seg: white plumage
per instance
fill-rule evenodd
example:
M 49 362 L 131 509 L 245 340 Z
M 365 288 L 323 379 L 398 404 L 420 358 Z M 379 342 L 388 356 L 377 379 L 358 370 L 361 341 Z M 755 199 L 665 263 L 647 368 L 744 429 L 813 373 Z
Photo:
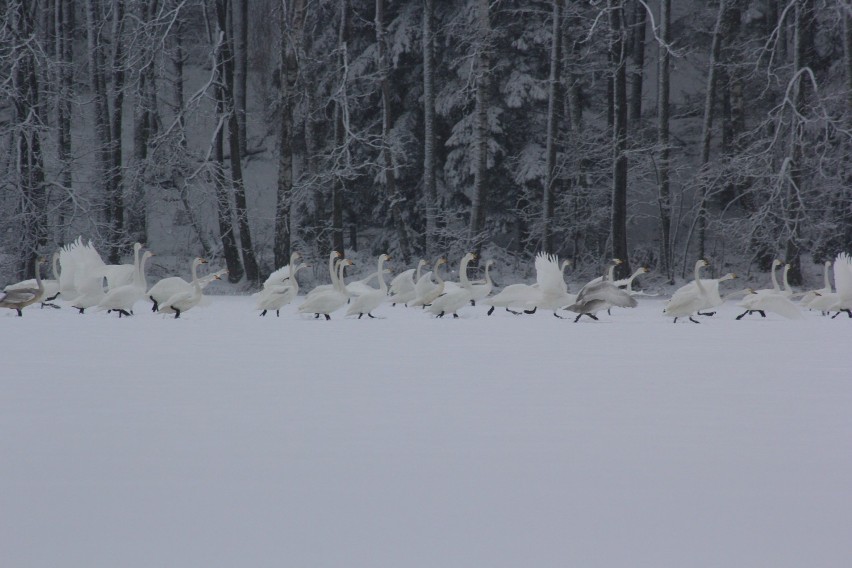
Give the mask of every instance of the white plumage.
M 687 317 L 694 323 L 700 323 L 691 317 L 707 304 L 707 293 L 701 282 L 700 275 L 700 270 L 710 264 L 705 260 L 701 259 L 696 262 L 694 269 L 694 281 L 678 289 L 666 305 L 663 312 L 665 316 L 673 317 L 675 323 L 679 317 Z
M 385 261 L 390 260 L 390 258 L 387 254 L 383 254 L 378 257 L 377 270 L 379 285 L 378 289 L 371 288 L 367 291 L 362 292 L 352 302 L 346 314 L 348 316 L 357 314 L 359 319 L 366 314 L 369 318 L 374 318 L 371 312 L 380 306 L 387 298 L 388 289 L 383 274 L 384 270 L 383 266 Z

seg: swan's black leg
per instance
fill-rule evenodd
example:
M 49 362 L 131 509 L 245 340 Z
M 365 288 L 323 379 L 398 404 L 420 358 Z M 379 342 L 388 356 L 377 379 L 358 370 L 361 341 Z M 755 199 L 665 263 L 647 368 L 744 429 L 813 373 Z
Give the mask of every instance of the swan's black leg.
M 847 309 L 845 310 L 847 313 L 849 318 L 852 318 L 852 309 Z
M 582 316 L 583 314 L 581 313 L 574 319 L 574 323 L 577 323 Z
M 759 314 L 760 312 L 761 317 L 765 318 L 766 316 L 765 312 L 762 310 L 757 310 Z
M 315 319 L 318 319 L 320 316 L 320 314 L 318 313 L 315 314 Z
M 567 319 L 565 318 L 564 317 L 559 315 L 555 312 L 553 312 L 553 315 L 558 318 L 561 319 Z
M 41 309 L 42 309 L 46 306 L 57 309 L 61 309 L 61 307 L 51 302 L 43 302 L 41 305 Z
M 596 321 L 598 321 L 598 319 L 595 315 L 586 313 L 588 314 L 584 314 Z
M 471 306 L 475 306 L 476 304 L 475 305 L 475 301 L 476 300 L 472 299 L 470 301 Z
M 280 309 L 276 309 L 276 317 L 280 317 Z
M 679 317 L 675 317 L 673 321 L 673 323 L 676 323 L 678 318 Z
M 19 308 L 15 308 L 17 312 L 17 316 L 20 317 L 22 317 L 22 310 Z
M 357 319 L 359 319 L 360 320 L 363 315 L 363 313 L 359 313 L 359 315 Z
M 734 319 L 739 320 L 741 319 L 746 315 L 750 313 L 750 312 L 751 311 L 747 310 L 741 314 Z
M 331 319 L 329 314 L 328 314 L 324 314 L 325 316 L 326 321 L 332 320 Z
M 267 314 L 267 310 L 265 309 L 260 313 L 260 317 L 263 317 Z
M 173 319 L 178 319 L 180 316 L 181 312 L 182 311 L 178 309 L 173 307 L 173 308 L 175 312 L 175 318 Z
M 611 308 L 608 308 L 607 310 L 607 314 L 610 315 L 611 315 Z
M 704 316 L 712 316 L 716 314 L 716 312 L 715 311 L 711 312 L 707 312 L 703 313 L 699 311 L 698 313 L 697 311 L 697 315 Z
M 368 312 L 367 314 L 369 318 L 377 319 L 376 318 L 376 316 L 374 316 L 370 313 Z
M 157 312 L 159 308 L 157 300 L 154 299 L 153 296 L 149 296 L 149 298 L 153 303 L 152 308 L 152 312 Z
M 84 312 L 85 308 L 75 308 L 78 309 L 78 313 L 80 314 L 84 314 Z
M 693 319 L 690 315 L 689 320 L 692 322 L 697 324 L 700 323 L 700 322 L 694 319 Z
M 517 311 L 516 311 L 509 309 L 511 308 L 505 307 L 506 311 L 511 313 L 515 315 L 519 315 L 522 313 Z
M 537 306 L 530 310 L 524 310 L 524 313 L 529 314 L 535 314 L 537 310 Z
M 490 316 L 492 315 L 495 309 L 495 306 L 490 306 L 492 307 L 488 310 L 487 315 Z
M 453 313 L 453 315 L 454 319 L 458 319 L 459 317 L 460 316 L 456 313 Z

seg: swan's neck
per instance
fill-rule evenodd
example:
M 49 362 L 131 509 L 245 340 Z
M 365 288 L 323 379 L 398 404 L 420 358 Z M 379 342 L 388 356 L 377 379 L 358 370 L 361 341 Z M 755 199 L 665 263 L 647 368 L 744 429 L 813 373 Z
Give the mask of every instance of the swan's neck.
M 384 261 L 384 257 L 380 256 L 378 260 L 377 267 L 377 276 L 379 284 L 379 289 L 386 294 L 387 292 L 387 286 L 385 281 L 383 267 Z
M 784 291 L 786 292 L 790 292 L 792 291 L 789 285 L 788 279 L 789 265 L 785 265 L 783 272 L 783 277 Z
M 138 273 L 137 271 L 138 278 L 137 283 L 138 287 L 144 291 L 147 291 L 147 283 L 145 271 L 146 264 L 148 257 L 144 255 L 139 264 Z
M 777 266 L 778 265 L 773 264 L 772 270 L 771 277 L 772 282 L 774 291 L 780 291 L 780 287 L 778 283 L 776 274 Z
M 335 284 L 338 291 L 345 294 L 344 272 L 346 265 L 342 260 L 339 264 L 337 272 L 337 276 Z
M 485 280 L 488 285 L 492 285 L 492 283 L 489 272 L 491 263 L 486 263 L 485 270 Z
M 423 263 L 418 263 L 416 274 L 414 281 L 416 282 L 420 280 Z
M 54 252 L 52 259 L 52 271 L 54 279 L 58 281 L 59 279 L 59 268 L 58 270 L 59 252 Z M 826 277 L 827 275 L 827 268 L 826 270 Z
M 610 265 L 606 274 L 604 278 L 604 280 L 612 282 L 613 281 L 614 281 L 615 264 L 611 264 L 613 265 Z
M 43 291 L 43 283 L 41 279 L 40 270 L 40 264 L 41 264 L 39 259 L 37 259 L 35 265 L 35 276 L 37 287 L 41 291 Z
M 467 274 L 468 265 L 470 261 L 470 257 L 466 256 L 461 260 L 460 267 L 459 277 L 462 287 L 469 289 L 471 286 Z
M 824 265 L 824 288 L 830 290 L 830 277 L 829 275 L 830 263 L 826 262 Z
M 299 290 L 299 285 L 298 280 L 296 276 L 299 270 L 300 270 L 306 266 L 303 262 L 293 270 L 290 276 L 290 285 L 293 290 L 293 295 L 297 297 Z
M 192 281 L 193 285 L 198 283 L 197 270 L 198 262 L 194 260 L 191 265 L 191 271 Z
M 706 290 L 701 282 L 700 275 L 700 271 L 703 267 L 703 263 L 697 263 L 694 270 L 694 279 L 698 290 L 701 295 L 706 295 Z
M 335 267 L 334 263 L 337 257 L 333 251 L 330 255 L 328 265 L 330 276 L 331 281 L 334 286 L 336 279 L 336 274 Z
M 444 281 L 440 275 L 439 272 L 440 263 L 436 262 L 433 272 L 438 283 L 438 285 L 443 285 Z

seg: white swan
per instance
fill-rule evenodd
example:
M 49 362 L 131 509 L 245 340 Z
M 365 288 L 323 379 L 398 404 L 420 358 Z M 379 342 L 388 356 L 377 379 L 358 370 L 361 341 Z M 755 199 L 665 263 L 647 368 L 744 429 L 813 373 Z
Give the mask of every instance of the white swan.
M 35 266 L 35 287 L 21 288 L 0 292 L 0 308 L 14 309 L 19 317 L 22 317 L 22 309 L 39 301 L 44 295 L 45 290 L 40 273 L 40 265 L 46 262 L 44 259 L 37 259 Z
M 488 297 L 493 288 L 493 283 L 490 277 L 489 271 L 491 266 L 496 262 L 492 259 L 490 259 L 485 263 L 484 282 L 477 281 L 470 283 L 471 299 L 472 305 L 475 305 L 477 301 L 481 301 Z
M 633 274 L 627 278 L 617 280 L 613 282 L 618 288 L 623 289 L 627 292 L 632 295 L 638 295 L 642 293 L 632 289 L 632 284 L 635 279 L 642 274 L 650 272 L 647 267 L 639 267 Z M 613 267 L 613 273 L 614 271 L 614 265 Z
M 846 253 L 839 253 L 834 262 L 833 268 L 836 292 L 822 295 L 812 301 L 809 307 L 825 312 L 836 311 L 832 319 L 837 317 L 842 312 L 846 312 L 852 319 L 852 257 Z
M 404 271 L 392 279 L 389 290 L 391 298 L 392 305 L 399 303 L 406 304 L 416 298 L 416 283 L 420 280 L 421 276 L 422 267 L 428 263 L 424 260 L 420 258 L 416 269 L 409 269 Z
M 586 285 L 592 285 L 604 281 L 614 282 L 614 275 L 615 267 L 623 263 L 623 260 L 617 258 L 613 258 L 612 260 L 607 263 L 607 268 L 604 274 L 589 281 Z
M 789 319 L 804 319 L 801 310 L 782 292 L 774 292 L 759 294 L 752 291 L 739 306 L 747 307 L 752 311 L 759 311 L 765 318 L 765 312 L 768 311 L 782 316 Z M 742 314 L 735 319 L 740 320 L 745 314 Z
M 202 286 L 193 269 L 193 280 L 189 290 L 182 290 L 175 293 L 158 308 L 159 313 L 169 314 L 174 313 L 176 319 L 180 318 L 181 314 L 201 303 L 203 298 Z
M 348 295 L 345 290 L 344 279 L 343 273 L 346 266 L 350 266 L 354 264 L 350 259 L 343 259 L 338 264 L 337 274 L 333 282 L 332 289 L 328 289 L 315 294 L 304 302 L 297 310 L 301 313 L 313 313 L 318 317 L 323 314 L 326 320 L 330 320 L 330 314 L 345 305 L 348 299 Z
M 103 275 L 106 279 L 107 283 L 107 290 L 111 290 L 118 287 L 132 284 L 135 279 L 135 275 L 138 269 L 140 258 L 140 251 L 144 245 L 137 242 L 133 244 L 134 256 L 134 260 L 132 264 L 106 265 L 103 268 Z
M 535 258 L 536 278 L 536 293 L 526 306 L 525 313 L 532 314 L 539 308 L 552 310 L 555 317 L 563 319 L 556 311 L 561 308 L 572 304 L 576 301 L 577 295 L 568 293 L 563 274 L 564 269 L 568 264 L 567 260 L 560 265 L 558 256 L 539 253 Z
M 424 307 L 432 303 L 438 297 L 444 293 L 445 283 L 441 277 L 438 270 L 441 265 L 447 262 L 446 257 L 440 257 L 435 263 L 433 271 L 428 272 L 419 279 L 416 285 L 416 299 L 408 304 L 409 307 Z M 437 281 L 437 285 L 431 281 L 431 277 L 433 273 Z
M 673 322 L 676 323 L 678 318 L 688 316 L 690 321 L 694 323 L 700 323 L 691 316 L 703 308 L 707 301 L 707 292 L 702 283 L 700 277 L 700 270 L 710 264 L 705 260 L 701 259 L 696 262 L 694 269 L 694 282 L 679 288 L 667 303 L 663 311 L 664 315 L 674 318 Z
M 728 273 L 717 279 L 709 279 L 701 278 L 700 282 L 704 289 L 705 293 L 705 302 L 695 314 L 705 316 L 713 316 L 717 312 L 708 310 L 712 310 L 722 305 L 727 298 L 740 294 L 747 293 L 754 293 L 750 290 L 743 290 L 724 295 L 724 297 L 720 295 L 720 283 L 737 278 L 736 273 Z M 697 282 L 693 281 L 681 288 L 677 293 L 684 293 L 690 290 L 694 290 Z
M 455 287 L 436 298 L 431 302 L 427 309 L 439 318 L 447 314 L 452 314 L 454 318 L 459 318 L 457 311 L 469 303 L 472 298 L 470 287 L 470 283 L 466 275 L 469 263 L 476 258 L 474 253 L 468 252 L 461 258 L 459 274 L 460 278 L 460 286 Z
M 299 287 L 297 275 L 300 270 L 309 266 L 304 263 L 300 263 L 292 271 L 285 282 L 278 284 L 269 286 L 267 293 L 258 299 L 256 309 L 262 310 L 260 316 L 265 316 L 269 310 L 275 310 L 277 318 L 280 316 L 280 309 L 284 306 L 292 302 L 298 295 Z
M 160 306 L 172 297 L 181 292 L 191 292 L 194 286 L 199 280 L 197 274 L 197 267 L 202 264 L 207 264 L 207 260 L 196 256 L 190 263 L 190 272 L 193 279 L 189 282 L 180 277 L 169 277 L 162 279 L 149 289 L 146 295 L 152 302 L 152 312 L 157 312 Z
M 824 286 L 820 289 L 811 290 L 805 293 L 799 301 L 799 305 L 808 307 L 810 308 L 809 304 L 818 297 L 833 293 L 830 280 L 830 273 L 832 265 L 832 261 L 828 260 L 824 262 Z
M 755 312 L 760 313 L 761 317 L 766 317 L 764 312 L 758 309 L 751 309 L 751 304 L 756 303 L 761 295 L 781 293 L 781 289 L 778 283 L 776 275 L 776 271 L 778 267 L 785 263 L 779 259 L 774 259 L 771 266 L 771 279 L 773 287 L 769 289 L 762 289 L 755 291 L 751 294 L 747 295 L 745 299 L 739 305 L 746 310 L 735 319 L 739 320 L 745 316 Z
M 138 262 L 137 272 L 133 283 L 110 289 L 98 304 L 99 310 L 116 311 L 119 313 L 119 317 L 133 315 L 133 308 L 136 302 L 144 298 L 147 288 L 147 284 L 145 274 L 145 266 L 148 259 L 155 255 L 150 251 L 146 251 Z
M 608 310 L 613 307 L 632 308 L 637 306 L 637 300 L 625 290 L 619 288 L 609 281 L 601 281 L 585 286 L 577 295 L 575 302 L 564 309 L 578 313 L 574 321 L 576 323 L 584 315 L 597 320 L 596 313 L 604 309 Z
M 335 286 L 337 268 L 337 264 L 341 256 L 339 252 L 333 249 L 329 254 L 328 266 L 330 279 L 330 284 L 319 285 L 313 288 L 306 296 L 306 300 L 312 298 L 314 295 L 334 290 Z
M 384 278 L 384 262 L 390 260 L 390 255 L 383 254 L 378 257 L 377 270 L 379 288 L 363 292 L 354 299 L 346 312 L 346 316 L 358 314 L 358 320 L 365 314 L 370 318 L 376 318 L 370 313 L 380 306 L 387 298 L 388 288 Z
M 58 261 L 59 263 L 59 251 L 55 251 L 52 256 L 52 267 L 53 279 L 42 279 L 42 283 L 44 291 L 40 301 L 42 310 L 46 306 L 57 308 L 61 307 L 51 302 L 60 295 Z M 9 292 L 17 290 L 34 289 L 38 287 L 37 279 L 28 279 L 5 287 L 4 292 Z
M 103 269 L 105 265 L 100 256 L 91 243 L 83 244 L 80 236 L 74 243 L 63 248 L 60 252 L 60 295 L 82 314 L 90 307 L 97 306 L 104 296 L 103 279 Z

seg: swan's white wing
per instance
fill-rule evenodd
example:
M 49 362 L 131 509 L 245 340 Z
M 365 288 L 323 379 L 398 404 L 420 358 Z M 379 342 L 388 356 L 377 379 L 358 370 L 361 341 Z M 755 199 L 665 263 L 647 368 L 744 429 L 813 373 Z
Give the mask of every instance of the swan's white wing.
M 16 304 L 28 302 L 38 297 L 40 292 L 36 289 L 18 289 L 4 292 L 4 295 L 2 301 Z
M 407 290 L 409 287 L 414 288 L 413 276 L 415 272 L 415 269 L 409 269 L 404 271 L 392 279 L 390 285 L 391 290 L 395 291 L 399 290 L 400 291 Z
M 756 309 L 761 309 L 775 313 L 789 319 L 803 319 L 804 317 L 799 308 L 785 296 L 781 294 L 772 294 L 761 297 L 756 304 Z
M 852 256 L 846 253 L 839 253 L 834 263 L 834 267 L 835 287 L 842 300 L 852 300 Z
M 285 280 L 289 279 L 290 275 L 290 264 L 278 269 L 270 274 L 262 286 L 265 288 L 271 285 L 279 284 Z
M 577 300 L 587 301 L 596 300 L 601 300 L 615 307 L 621 307 L 630 308 L 635 307 L 638 303 L 630 294 L 611 283 L 604 281 L 584 288 L 585 293 L 578 294 Z
M 563 292 L 567 292 L 567 286 L 564 281 L 558 258 L 557 256 L 540 253 L 536 256 L 535 262 L 536 274 L 536 281 L 540 288 L 547 293 L 552 291 L 558 293 Z
M 435 285 L 431 280 L 432 275 L 432 271 L 429 271 L 421 276 L 415 286 L 417 297 L 421 297 L 427 294 Z

